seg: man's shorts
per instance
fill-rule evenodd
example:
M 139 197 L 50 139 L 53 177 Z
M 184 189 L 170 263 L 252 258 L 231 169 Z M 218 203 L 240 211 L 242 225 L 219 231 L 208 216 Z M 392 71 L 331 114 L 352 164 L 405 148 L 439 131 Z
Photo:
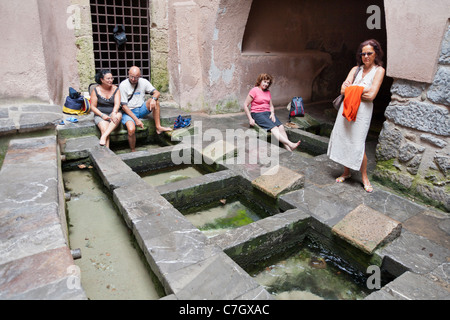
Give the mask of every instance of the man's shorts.
M 144 103 L 141 107 L 132 109 L 131 111 L 136 115 L 136 117 L 140 119 L 143 118 L 149 114 L 150 114 L 150 112 L 147 108 L 146 103 Z M 131 121 L 136 125 L 135 121 L 129 115 L 124 112 L 123 111 L 122 124 L 124 125 L 129 121 Z

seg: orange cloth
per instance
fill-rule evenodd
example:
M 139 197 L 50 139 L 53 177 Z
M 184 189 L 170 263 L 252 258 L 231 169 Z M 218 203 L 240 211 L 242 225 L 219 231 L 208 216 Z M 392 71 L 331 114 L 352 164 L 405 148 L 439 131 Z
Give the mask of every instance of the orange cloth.
M 346 88 L 345 93 L 344 106 L 342 115 L 349 121 L 356 121 L 356 117 L 361 101 L 362 94 L 364 89 L 364 87 L 360 86 L 351 86 Z

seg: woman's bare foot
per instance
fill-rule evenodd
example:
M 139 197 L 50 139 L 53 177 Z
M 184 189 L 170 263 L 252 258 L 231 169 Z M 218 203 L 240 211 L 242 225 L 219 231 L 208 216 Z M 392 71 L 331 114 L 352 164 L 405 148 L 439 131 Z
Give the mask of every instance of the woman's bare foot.
M 291 147 L 292 151 L 293 151 L 300 145 L 301 141 L 297 141 L 299 142 L 293 144 Z
M 284 146 L 286 150 L 290 151 L 291 153 L 292 151 L 292 150 L 286 143 Z
M 102 136 L 100 139 L 99 144 L 102 146 L 106 146 L 107 140 L 106 142 L 107 139 Z

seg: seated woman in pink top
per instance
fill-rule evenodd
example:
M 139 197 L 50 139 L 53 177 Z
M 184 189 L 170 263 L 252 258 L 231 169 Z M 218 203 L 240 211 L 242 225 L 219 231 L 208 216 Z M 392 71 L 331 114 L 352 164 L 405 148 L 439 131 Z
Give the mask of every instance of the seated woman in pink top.
M 250 90 L 249 94 L 246 99 L 244 105 L 244 110 L 248 118 L 250 126 L 254 126 L 256 124 L 265 130 L 270 131 L 275 138 L 284 145 L 287 150 L 292 151 L 296 149 L 300 145 L 301 141 L 294 143 L 289 140 L 283 125 L 275 115 L 269 87 L 272 85 L 273 79 L 271 75 L 263 73 L 259 75 L 254 88 Z M 251 110 L 249 111 L 248 107 L 251 103 Z

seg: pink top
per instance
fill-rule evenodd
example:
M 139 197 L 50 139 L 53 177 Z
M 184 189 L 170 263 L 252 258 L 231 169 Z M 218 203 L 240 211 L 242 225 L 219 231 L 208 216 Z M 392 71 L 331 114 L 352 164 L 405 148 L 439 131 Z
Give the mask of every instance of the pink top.
M 254 87 L 254 88 L 250 90 L 249 94 L 253 99 L 252 103 L 251 104 L 251 112 L 254 113 L 266 112 L 270 112 L 270 108 L 271 94 L 269 90 L 265 91 L 263 91 L 258 87 Z

